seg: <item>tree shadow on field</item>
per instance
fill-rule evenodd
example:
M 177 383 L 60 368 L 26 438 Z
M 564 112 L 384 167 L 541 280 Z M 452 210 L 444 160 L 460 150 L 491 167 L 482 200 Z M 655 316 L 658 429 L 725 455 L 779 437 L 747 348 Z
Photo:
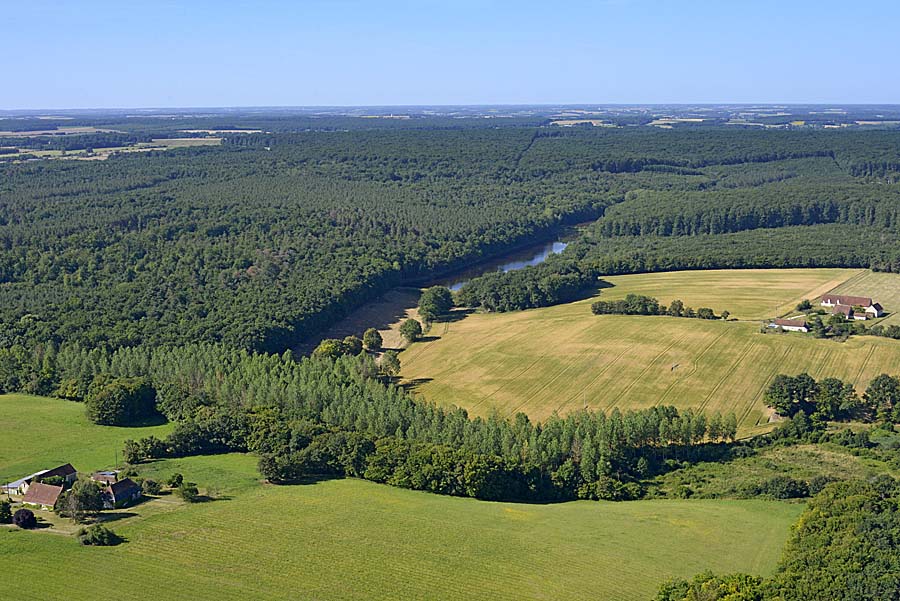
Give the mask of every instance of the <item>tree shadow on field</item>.
M 308 337 L 294 346 L 294 351 L 304 355 L 309 355 L 323 339 L 329 338 L 342 339 L 347 336 L 354 335 L 359 336 L 367 329 L 371 327 L 380 330 L 387 330 L 394 324 L 406 318 L 408 311 L 417 307 L 421 291 L 415 288 L 400 287 L 392 289 L 377 297 L 366 301 L 330 326 Z
M 193 502 L 196 503 L 206 503 L 231 500 L 233 498 L 231 496 L 223 495 L 209 496 L 211 495 L 201 494 L 196 497 Z
M 607 281 L 601 279 L 596 282 L 589 285 L 585 286 L 576 292 L 571 299 L 570 299 L 565 302 L 572 302 L 589 299 L 600 294 L 603 290 L 616 287 L 615 285 Z
M 347 477 L 333 474 L 309 474 L 295 480 L 280 482 L 272 482 L 266 481 L 267 484 L 274 486 L 289 486 L 300 485 L 305 486 L 314 485 L 333 480 L 343 480 Z
M 111 511 L 102 513 L 95 518 L 94 523 L 104 523 L 113 522 L 138 516 L 139 514 L 127 511 Z
M 475 310 L 470 308 L 459 308 L 453 310 L 449 313 L 440 317 L 439 319 L 435 320 L 434 324 L 443 323 L 454 323 L 462 320 L 471 314 L 475 312 Z
M 433 381 L 433 378 L 426 377 L 424 378 L 417 378 L 409 380 L 399 385 L 405 391 L 410 393 L 415 392 L 418 388 L 427 383 Z

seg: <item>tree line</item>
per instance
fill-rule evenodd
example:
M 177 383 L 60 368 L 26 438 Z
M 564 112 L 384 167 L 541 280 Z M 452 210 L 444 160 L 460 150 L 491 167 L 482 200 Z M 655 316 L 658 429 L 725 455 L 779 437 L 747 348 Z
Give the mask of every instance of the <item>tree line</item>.
M 710 320 L 719 318 L 711 308 L 701 307 L 695 311 L 692 307 L 686 307 L 682 301 L 678 299 L 672 301 L 669 306 L 663 305 L 654 297 L 629 293 L 623 299 L 609 300 L 598 300 L 591 304 L 591 312 L 596 315 L 616 314 L 627 315 L 664 315 L 676 317 L 697 318 Z M 731 313 L 723 310 L 721 318 L 726 320 Z
M 637 480 L 664 468 L 666 459 L 700 457 L 718 441 L 733 440 L 738 424 L 735 415 L 711 415 L 665 406 L 630 412 L 579 412 L 537 423 L 520 413 L 510 420 L 497 416 L 471 418 L 463 409 L 442 407 L 416 399 L 380 378 L 374 359 L 366 353 L 334 359 L 313 357 L 295 361 L 291 356 L 259 354 L 218 345 L 199 344 L 182 347 L 141 347 L 110 350 L 84 348 L 76 345 L 0 351 L 0 385 L 4 391 L 19 390 L 86 401 L 90 416 L 92 395 L 110 385 L 137 391 L 148 385 L 155 393 L 134 395 L 177 425 L 166 439 L 149 438 L 129 443 L 125 452 L 131 460 L 233 451 L 259 452 L 262 472 L 275 481 L 291 481 L 324 474 L 359 476 L 436 492 L 478 490 L 507 499 L 541 501 L 580 498 L 632 498 L 641 494 Z M 422 473 L 442 474 L 446 466 L 455 484 L 444 487 L 423 484 Z M 473 469 L 493 485 L 475 486 L 475 473 Z
M 900 424 L 900 378 L 884 374 L 879 375 L 871 381 L 862 395 L 858 395 L 853 385 L 836 378 L 830 377 L 817 381 L 806 373 L 795 375 L 777 374 L 765 392 L 765 402 L 781 415 L 787 417 L 792 417 L 801 412 L 814 419 L 824 421 L 832 420 L 845 421 L 851 420 L 872 421 L 877 420 Z

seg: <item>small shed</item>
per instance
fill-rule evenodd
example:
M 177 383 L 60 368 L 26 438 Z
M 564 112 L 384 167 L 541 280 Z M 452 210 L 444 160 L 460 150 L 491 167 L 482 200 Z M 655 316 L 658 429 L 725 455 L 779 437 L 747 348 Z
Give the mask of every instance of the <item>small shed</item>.
M 2 490 L 8 494 L 13 494 L 22 495 L 26 494 L 29 487 L 36 478 L 44 474 L 48 470 L 42 470 L 3 485 Z
M 118 479 L 118 471 L 99 471 L 91 474 L 91 480 L 102 484 L 109 485 L 115 483 Z

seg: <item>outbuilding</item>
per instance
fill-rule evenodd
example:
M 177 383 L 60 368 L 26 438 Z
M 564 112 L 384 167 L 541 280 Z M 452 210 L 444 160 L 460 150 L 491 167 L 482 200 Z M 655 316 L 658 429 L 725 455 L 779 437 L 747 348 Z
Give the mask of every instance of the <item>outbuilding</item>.
M 63 486 L 57 486 L 46 484 L 39 482 L 34 482 L 29 487 L 23 499 L 23 504 L 35 506 L 47 510 L 53 510 L 63 490 Z
M 109 485 L 104 495 L 104 507 L 108 509 L 124 507 L 137 501 L 142 497 L 142 487 L 129 478 L 125 478 Z
M 66 463 L 57 467 L 40 474 L 39 479 L 43 481 L 49 478 L 57 477 L 61 478 L 67 487 L 72 485 L 77 479 L 77 471 L 70 463 Z
M 806 321 L 803 319 L 782 319 L 775 319 L 771 327 L 779 327 L 786 331 L 809 332 Z

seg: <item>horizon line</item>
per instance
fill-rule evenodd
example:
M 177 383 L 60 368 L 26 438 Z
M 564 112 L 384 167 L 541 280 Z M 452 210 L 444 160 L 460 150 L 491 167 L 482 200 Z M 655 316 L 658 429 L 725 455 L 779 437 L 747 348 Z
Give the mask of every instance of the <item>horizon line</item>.
M 829 102 L 817 101 L 813 102 L 741 101 L 703 101 L 697 102 L 679 101 L 675 102 L 571 102 L 509 103 L 435 103 L 388 104 L 329 104 L 307 105 L 257 105 L 129 106 L 85 107 L 53 107 L 0 108 L 0 113 L 52 112 L 101 111 L 139 111 L 148 112 L 171 111 L 228 110 L 317 110 L 340 109 L 376 109 L 466 108 L 530 108 L 581 107 L 592 106 L 600 108 L 605 107 L 743 107 L 752 106 L 775 107 L 900 107 L 900 102 Z

